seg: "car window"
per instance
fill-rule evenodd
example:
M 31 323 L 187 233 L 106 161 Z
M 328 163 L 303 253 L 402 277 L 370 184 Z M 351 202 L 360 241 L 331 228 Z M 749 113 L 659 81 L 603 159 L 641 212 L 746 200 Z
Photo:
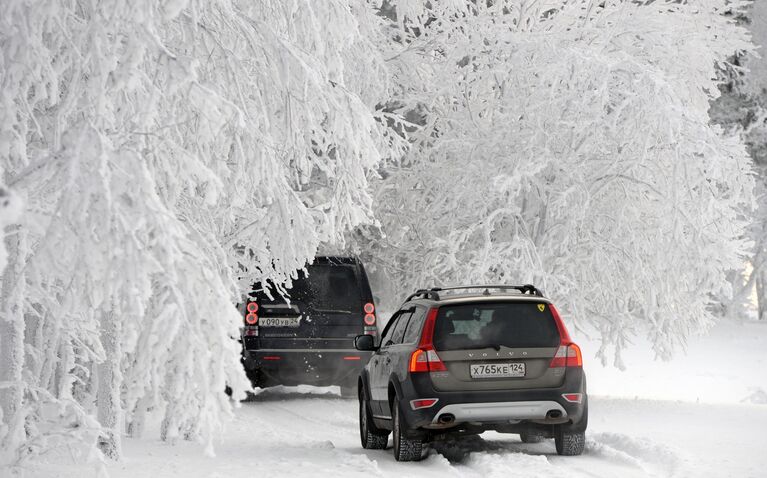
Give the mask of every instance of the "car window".
M 307 308 L 318 311 L 343 312 L 348 313 L 359 310 L 362 306 L 362 295 L 361 286 L 353 266 L 349 265 L 323 264 L 315 264 L 307 266 L 308 275 L 301 269 L 287 291 L 290 301 L 299 304 L 302 308 Z M 283 303 L 287 301 L 270 285 L 269 295 L 258 283 L 257 288 L 251 296 L 259 299 L 260 303 L 267 304 Z
M 412 311 L 401 311 L 400 317 L 393 332 L 391 340 L 392 340 L 393 344 L 402 344 L 404 334 L 409 320 L 412 314 Z
M 522 347 L 550 347 L 558 345 L 560 341 L 559 333 L 548 305 L 544 303 L 526 302 L 499 302 L 495 303 L 467 304 L 441 307 L 436 320 L 434 335 L 434 345 L 437 350 L 479 349 L 489 346 Z
M 419 342 L 420 336 L 421 328 L 426 316 L 426 309 L 422 307 L 416 307 L 416 309 L 413 313 L 406 327 L 402 343 L 411 344 Z
M 400 311 L 394 314 L 390 320 L 389 320 L 384 328 L 380 344 L 384 348 L 385 344 L 391 340 L 396 327 L 398 321 L 400 317 Z

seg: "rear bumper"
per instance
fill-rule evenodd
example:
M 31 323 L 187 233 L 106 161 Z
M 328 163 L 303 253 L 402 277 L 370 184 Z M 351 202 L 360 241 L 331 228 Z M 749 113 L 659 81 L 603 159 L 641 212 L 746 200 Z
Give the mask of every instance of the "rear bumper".
M 437 391 L 433 388 L 429 374 L 411 375 L 411 379 L 402 383 L 402 397 L 414 398 L 435 398 L 439 401 L 432 407 L 413 411 L 408 401 L 401 404 L 403 416 L 409 429 L 441 429 L 450 428 L 463 424 L 493 427 L 494 425 L 511 426 L 523 423 L 536 423 L 542 425 L 550 425 L 568 423 L 586 425 L 586 421 L 582 420 L 587 404 L 587 395 L 585 375 L 582 369 L 567 369 L 562 387 L 541 389 L 458 392 Z M 568 402 L 562 395 L 570 393 L 582 393 L 581 403 Z M 453 420 L 446 420 L 449 414 L 453 416 Z
M 544 420 L 554 412 L 558 412 L 558 418 L 567 418 L 567 413 L 563 406 L 555 401 L 520 401 L 518 402 L 501 402 L 459 403 L 447 405 L 440 407 L 432 420 L 431 425 L 440 424 L 440 417 L 450 416 L 455 422 L 496 422 L 514 420 Z
M 247 370 L 251 372 L 257 371 L 261 377 L 262 385 L 299 385 L 303 384 L 321 386 L 335 385 L 348 386 L 356 386 L 357 381 L 360 371 L 367 363 L 371 355 L 369 352 L 361 352 L 354 349 L 259 349 L 259 350 L 243 350 L 243 362 Z

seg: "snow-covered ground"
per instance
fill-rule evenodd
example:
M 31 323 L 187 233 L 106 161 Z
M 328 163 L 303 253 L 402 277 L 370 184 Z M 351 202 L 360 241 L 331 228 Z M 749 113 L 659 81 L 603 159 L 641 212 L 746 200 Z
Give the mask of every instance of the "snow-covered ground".
M 626 353 L 627 372 L 601 367 L 593 356 L 597 345 L 580 339 L 585 355 L 591 398 L 587 450 L 582 457 L 558 457 L 551 441 L 533 445 L 522 444 L 516 435 L 486 434 L 458 449 L 446 445 L 435 451 L 422 463 L 396 463 L 390 451 L 364 451 L 359 445 L 356 401 L 339 398 L 336 387 L 277 387 L 260 392 L 238 410 L 236 420 L 216 447 L 216 457 L 205 457 L 199 444 L 184 442 L 172 445 L 158 441 L 156 430 L 149 430 L 143 440 L 123 439 L 125 461 L 107 466 L 112 478 L 193 478 L 362 476 L 433 477 L 441 476 L 492 477 L 499 476 L 638 477 L 764 477 L 767 466 L 764 437 L 767 426 L 767 324 L 724 322 L 713 329 L 709 335 L 691 340 L 688 352 L 667 363 L 654 361 L 645 344 L 639 343 Z M 71 476 L 60 469 L 60 476 Z
M 342 399 L 323 389 L 293 388 L 266 391 L 244 405 L 224 441 L 219 444 L 215 459 L 203 456 L 198 445 L 187 443 L 170 446 L 151 440 L 125 442 L 126 462 L 109 467 L 113 478 L 192 477 L 222 478 L 258 476 L 271 477 L 375 476 L 418 477 L 460 476 L 473 477 L 543 477 L 558 476 L 581 477 L 763 477 L 767 461 L 764 451 L 763 430 L 767 424 L 767 407 L 752 404 L 720 405 L 594 397 L 590 404 L 591 419 L 586 453 L 579 457 L 558 457 L 552 441 L 533 445 L 522 444 L 516 435 L 487 434 L 467 445 L 467 455 L 450 448 L 433 453 L 422 463 L 399 463 L 394 461 L 391 450 L 365 451 L 359 445 L 355 401 Z

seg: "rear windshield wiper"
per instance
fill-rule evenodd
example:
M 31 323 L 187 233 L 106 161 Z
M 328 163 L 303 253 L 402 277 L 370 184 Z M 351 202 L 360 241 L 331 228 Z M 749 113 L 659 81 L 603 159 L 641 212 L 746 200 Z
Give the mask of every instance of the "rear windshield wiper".
M 459 348 L 453 350 L 465 350 L 480 349 L 491 348 L 497 351 L 501 351 L 501 345 L 495 344 L 484 344 L 482 345 L 473 345 Z

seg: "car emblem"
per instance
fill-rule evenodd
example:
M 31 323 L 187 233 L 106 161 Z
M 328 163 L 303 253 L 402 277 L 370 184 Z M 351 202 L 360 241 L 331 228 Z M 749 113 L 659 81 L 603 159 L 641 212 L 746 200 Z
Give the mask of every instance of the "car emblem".
M 543 312 L 545 309 L 545 304 L 538 304 L 538 308 L 540 312 Z

